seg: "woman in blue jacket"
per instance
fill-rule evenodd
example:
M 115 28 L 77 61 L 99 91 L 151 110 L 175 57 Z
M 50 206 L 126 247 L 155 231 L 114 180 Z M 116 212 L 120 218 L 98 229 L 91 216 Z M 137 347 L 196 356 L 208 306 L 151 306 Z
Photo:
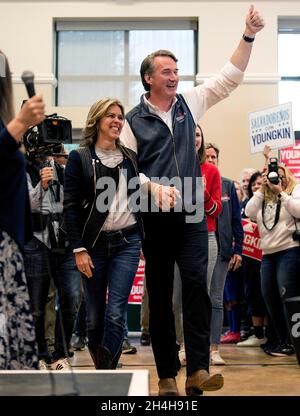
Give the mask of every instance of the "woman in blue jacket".
M 0 196 L 0 369 L 17 369 L 38 368 L 38 362 L 34 328 L 25 277 L 22 252 L 24 244 L 31 236 L 30 211 L 24 158 L 19 149 L 21 138 L 30 126 L 41 123 L 44 118 L 44 104 L 41 97 L 35 96 L 28 100 L 22 108 L 18 115 L 14 118 L 11 75 L 7 59 L 0 50 L 0 187 L 1 191 Z

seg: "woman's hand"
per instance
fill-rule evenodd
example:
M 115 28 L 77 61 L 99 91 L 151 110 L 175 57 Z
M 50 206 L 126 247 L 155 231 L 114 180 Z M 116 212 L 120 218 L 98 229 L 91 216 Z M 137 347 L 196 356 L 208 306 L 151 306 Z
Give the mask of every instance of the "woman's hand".
M 269 181 L 267 177 L 267 172 L 264 172 L 262 175 L 262 180 L 260 190 L 263 194 L 264 193 L 266 189 L 267 189 L 269 185 Z
M 33 96 L 32 98 L 28 99 L 21 109 L 16 118 L 18 120 L 23 123 L 26 129 L 29 129 L 30 127 L 41 123 L 45 118 L 44 111 L 45 113 L 45 105 L 42 96 Z
M 7 125 L 7 129 L 10 134 L 15 140 L 19 142 L 22 138 L 23 134 L 31 127 L 41 123 L 45 118 L 45 105 L 42 96 L 35 96 L 26 101 L 17 116 Z
M 263 151 L 263 155 L 267 162 L 268 162 L 271 151 L 272 150 L 270 146 L 269 145 L 265 145 Z
M 93 274 L 91 269 L 94 268 L 93 262 L 92 262 L 91 258 L 87 252 L 88 251 L 80 251 L 82 252 L 77 252 L 75 253 L 75 257 L 76 265 L 79 271 L 87 277 L 89 278 L 92 277 L 92 273 Z
M 268 180 L 268 185 L 271 191 L 275 193 L 277 195 L 283 192 L 282 186 L 281 185 L 281 181 L 279 181 L 279 183 L 275 185 L 276 184 L 273 184 L 269 181 Z
M 234 254 L 231 258 L 228 266 L 228 270 L 236 271 L 241 265 L 242 263 L 242 257 L 240 255 L 236 254 Z
M 276 195 L 281 194 L 279 193 L 283 192 L 281 181 L 280 179 L 278 184 L 274 184 L 269 181 L 267 177 L 267 173 L 263 173 L 262 176 L 262 184 L 260 189 L 263 193 L 267 187 L 268 188 Z

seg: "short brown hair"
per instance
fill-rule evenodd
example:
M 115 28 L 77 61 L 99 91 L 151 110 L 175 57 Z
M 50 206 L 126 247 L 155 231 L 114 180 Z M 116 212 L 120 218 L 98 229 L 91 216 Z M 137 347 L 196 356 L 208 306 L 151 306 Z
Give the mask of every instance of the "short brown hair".
M 142 83 L 146 91 L 150 91 L 150 86 L 145 80 L 145 75 L 152 75 L 154 71 L 154 58 L 160 56 L 164 56 L 169 57 L 175 61 L 173 62 L 177 62 L 178 60 L 173 53 L 168 50 L 164 50 L 162 49 L 154 52 L 148 55 L 142 62 L 140 69 L 140 74 Z

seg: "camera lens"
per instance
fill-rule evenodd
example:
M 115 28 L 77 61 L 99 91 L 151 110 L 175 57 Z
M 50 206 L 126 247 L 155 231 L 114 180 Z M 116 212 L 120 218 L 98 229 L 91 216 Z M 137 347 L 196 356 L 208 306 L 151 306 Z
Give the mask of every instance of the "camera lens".
M 278 173 L 277 173 L 273 171 L 271 173 L 270 171 L 268 175 L 268 179 L 272 184 L 276 184 L 275 185 L 279 183 L 279 180 Z

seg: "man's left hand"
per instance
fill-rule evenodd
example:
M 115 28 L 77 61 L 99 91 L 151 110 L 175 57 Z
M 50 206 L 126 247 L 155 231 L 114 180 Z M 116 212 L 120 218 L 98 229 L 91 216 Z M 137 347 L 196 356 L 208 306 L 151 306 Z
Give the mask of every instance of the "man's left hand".
M 255 9 L 253 5 L 251 5 L 246 17 L 246 26 L 245 35 L 248 36 L 252 36 L 259 32 L 261 30 L 262 30 L 265 25 L 265 22 L 260 12 Z

